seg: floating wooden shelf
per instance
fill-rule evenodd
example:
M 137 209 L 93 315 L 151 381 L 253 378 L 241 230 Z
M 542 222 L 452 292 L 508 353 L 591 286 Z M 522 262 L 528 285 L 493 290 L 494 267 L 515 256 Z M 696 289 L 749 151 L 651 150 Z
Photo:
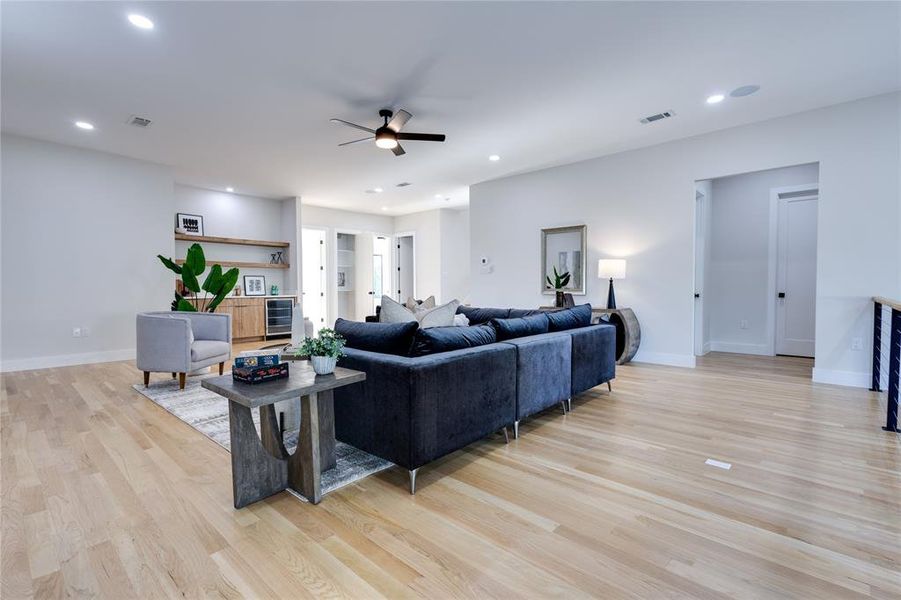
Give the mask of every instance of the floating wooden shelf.
M 245 262 L 221 260 L 210 260 L 207 262 L 214 264 L 219 264 L 224 267 L 235 267 L 247 269 L 252 269 L 256 268 L 261 269 L 288 269 L 291 265 L 283 263 L 276 264 L 263 262 Z M 184 259 L 176 259 L 176 263 L 180 265 L 185 263 Z
M 198 242 L 218 243 L 223 244 L 250 246 L 285 248 L 290 246 L 290 242 L 278 241 L 254 240 L 250 239 L 232 238 L 209 236 L 199 236 L 175 233 L 175 240 Z

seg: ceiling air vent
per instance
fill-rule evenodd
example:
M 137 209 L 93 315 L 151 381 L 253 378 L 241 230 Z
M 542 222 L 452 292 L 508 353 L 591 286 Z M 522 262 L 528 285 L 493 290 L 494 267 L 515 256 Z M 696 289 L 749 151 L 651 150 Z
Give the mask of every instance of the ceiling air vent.
M 128 120 L 128 124 L 139 127 L 145 128 L 151 125 L 151 120 L 147 118 L 135 115 L 131 115 Z
M 412 184 L 409 182 L 403 182 L 396 184 L 396 188 L 397 186 L 398 188 L 410 186 Z
M 675 116 L 675 111 L 670 110 L 640 119 L 641 124 L 646 124 L 661 120 Z

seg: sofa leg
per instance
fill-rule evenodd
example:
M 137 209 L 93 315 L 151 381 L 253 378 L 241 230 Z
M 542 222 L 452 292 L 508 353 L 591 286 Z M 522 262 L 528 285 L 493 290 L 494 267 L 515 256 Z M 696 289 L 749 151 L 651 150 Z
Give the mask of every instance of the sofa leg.
M 514 439 L 518 439 L 519 437 L 519 420 L 515 420 L 513 425 Z
M 505 440 L 505 444 L 509 444 L 509 437 L 507 425 L 502 428 Z
M 224 369 L 224 362 L 220 362 L 218 365 L 219 373 L 220 376 L 223 375 Z
M 612 392 L 612 387 L 611 382 L 609 379 L 607 382 L 608 390 L 608 392 Z
M 570 412 L 572 412 L 572 397 L 568 398 L 566 402 L 567 404 L 567 410 Z
M 566 412 L 567 414 L 567 405 L 565 400 L 564 400 L 560 402 L 561 407 L 565 416 Z
M 145 371 L 143 372 L 143 376 L 144 386 L 145 388 L 149 386 L 150 375 L 150 371 Z
M 416 486 L 416 477 L 418 472 L 418 468 L 414 469 L 408 471 L 409 476 L 410 494 L 415 496 Z
M 177 375 L 176 371 L 171 373 L 172 379 L 175 379 Z
M 179 376 L 179 387 L 180 391 L 185 389 L 186 381 L 186 373 L 183 372 L 178 374 Z

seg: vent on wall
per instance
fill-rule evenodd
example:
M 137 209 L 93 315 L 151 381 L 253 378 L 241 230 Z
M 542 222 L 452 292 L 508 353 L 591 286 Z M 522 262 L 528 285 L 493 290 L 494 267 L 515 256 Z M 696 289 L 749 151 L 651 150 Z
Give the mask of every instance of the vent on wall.
M 128 124 L 139 127 L 145 128 L 151 125 L 151 120 L 147 118 L 135 115 L 131 115 L 128 120 Z
M 396 183 L 396 187 L 406 187 L 411 185 L 411 183 L 409 182 L 402 182 L 397 184 Z
M 641 124 L 646 124 L 661 120 L 675 116 L 675 112 L 670 110 L 640 119 Z

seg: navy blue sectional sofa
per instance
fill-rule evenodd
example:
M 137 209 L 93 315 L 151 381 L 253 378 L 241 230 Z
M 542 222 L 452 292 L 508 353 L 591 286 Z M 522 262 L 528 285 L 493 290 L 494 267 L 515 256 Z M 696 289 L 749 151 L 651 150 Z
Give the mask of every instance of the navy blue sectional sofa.
M 417 469 L 486 436 L 513 426 L 515 438 L 519 436 L 519 423 L 523 419 L 556 405 L 571 409 L 571 397 L 610 380 L 615 376 L 615 329 L 608 324 L 590 325 L 591 306 L 584 305 L 556 313 L 527 310 L 461 307 L 458 312 L 467 315 L 471 326 L 419 329 L 416 322 L 396 324 L 352 322 L 338 319 L 334 329 L 348 340 L 345 355 L 338 365 L 367 372 L 367 381 L 335 390 L 335 416 L 336 438 L 399 465 L 410 472 L 410 491 L 414 494 Z

